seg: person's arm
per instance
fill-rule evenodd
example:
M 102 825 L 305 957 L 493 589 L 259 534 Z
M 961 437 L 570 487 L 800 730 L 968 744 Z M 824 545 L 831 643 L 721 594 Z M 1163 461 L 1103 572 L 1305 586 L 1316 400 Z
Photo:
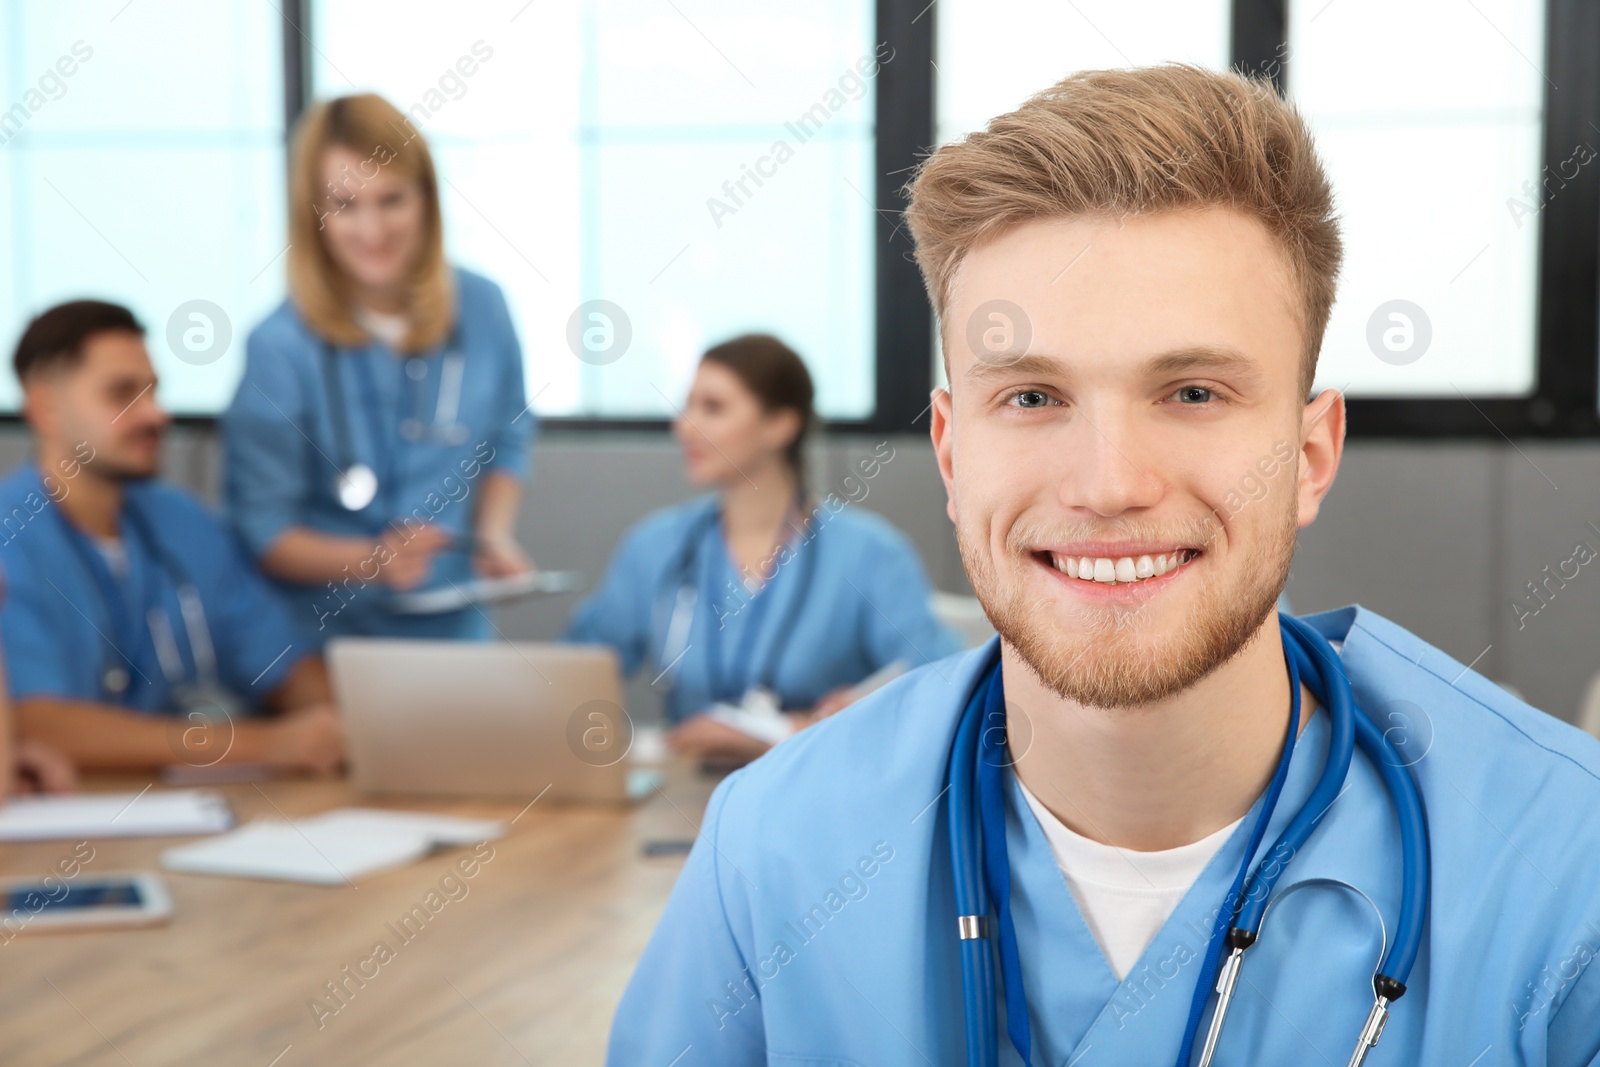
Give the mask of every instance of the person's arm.
M 1587 957 L 1580 954 L 1582 970 L 1573 978 L 1560 1005 L 1550 1018 L 1547 1035 L 1547 1062 L 1550 1067 L 1600 1067 L 1600 952 L 1595 951 L 1592 931 L 1600 929 L 1600 922 L 1590 922 L 1571 942 L 1587 947 Z
M 280 713 L 292 713 L 299 710 L 320 705 L 332 705 L 334 701 L 330 679 L 323 656 L 309 653 L 296 661 L 279 684 L 268 693 L 262 705 Z
M 4 680 L 4 664 L 0 661 L 0 799 L 7 795 L 36 792 L 56 793 L 73 791 L 76 787 L 76 772 L 70 761 L 56 750 L 38 742 L 17 737 L 11 707 Z
M 308 584 L 344 577 L 346 573 L 359 575 L 363 564 L 377 551 L 376 539 L 361 537 L 343 537 L 321 533 L 308 527 L 295 525 L 287 527 L 268 545 L 257 559 L 264 572 L 285 581 Z
M 534 564 L 517 542 L 514 531 L 521 495 L 521 481 L 517 476 L 500 469 L 484 471 L 479 489 L 474 524 L 478 540 L 475 561 L 481 573 L 489 577 L 503 577 L 522 573 L 534 569 Z
M 651 558 L 678 549 L 652 542 L 652 537 L 659 538 L 661 529 L 647 521 L 628 530 L 614 552 L 600 586 L 574 608 L 562 639 L 566 642 L 609 645 L 618 653 L 622 677 L 631 677 L 639 668 L 649 651 L 649 634 L 656 580 Z
M 320 355 L 308 348 L 316 343 L 264 325 L 249 336 L 244 371 L 235 395 L 219 422 L 224 450 L 225 496 L 230 520 L 259 566 L 274 577 L 293 583 L 316 585 L 356 575 L 367 581 L 378 580 L 397 588 L 412 588 L 424 579 L 433 556 L 449 538 L 435 527 L 409 531 L 390 530 L 383 538 L 339 536 L 316 531 L 304 522 L 316 490 L 308 479 L 325 479 L 330 487 L 337 474 L 331 446 L 318 446 L 306 435 L 316 433 L 317 415 L 326 401 L 321 392 Z
M 881 548 L 874 563 L 864 568 L 857 581 L 867 601 L 862 610 L 863 642 L 875 674 L 896 665 L 902 668 L 916 667 L 961 650 L 959 636 L 935 617 L 931 608 L 931 590 L 913 545 L 897 532 L 891 541 Z M 837 687 L 824 694 L 810 710 L 796 713 L 796 726 L 804 728 L 841 711 L 857 698 L 859 682 Z
M 14 748 L 14 766 L 9 789 L 10 793 L 67 793 L 77 791 L 76 770 L 70 760 L 60 752 L 46 745 L 27 739 L 18 739 Z
M 182 717 L 143 714 L 97 702 L 30 695 L 15 704 L 20 737 L 55 748 L 83 770 L 119 770 L 152 768 L 190 761 L 195 748 L 186 732 L 201 729 L 214 735 L 210 743 L 226 747 L 220 763 L 264 763 L 280 767 L 326 771 L 337 768 L 338 760 L 328 760 L 328 715 L 291 713 L 274 719 L 199 724 Z
M 220 525 L 216 525 L 207 596 L 221 684 L 264 711 L 278 713 L 276 722 L 249 721 L 236 724 L 200 724 L 176 735 L 181 744 L 174 754 L 183 762 L 211 761 L 222 746 L 242 740 L 247 754 L 238 758 L 323 772 L 337 770 L 344 758 L 343 736 L 324 659 L 298 634 L 284 604 L 255 569 L 244 550 Z
M 309 654 L 296 661 L 263 702 L 278 713 L 274 718 L 200 723 L 191 717 L 147 715 L 96 702 L 37 696 L 21 699 L 16 709 L 24 746 L 49 746 L 43 754 L 32 748 L 29 758 L 43 787 L 63 787 L 58 765 L 49 760 L 52 748 L 84 769 L 101 770 L 157 767 L 177 763 L 210 762 L 217 747 L 224 749 L 218 763 L 262 763 L 292 769 L 332 772 L 344 761 L 342 730 L 334 705 L 323 657 Z
M 487 453 L 478 482 L 474 529 L 480 543 L 474 561 L 480 573 L 490 577 L 507 576 L 534 570 L 534 564 L 515 539 L 515 526 L 522 488 L 530 473 L 532 441 L 539 421 L 525 399 L 525 375 L 522 350 L 502 291 L 491 285 L 480 320 L 486 329 L 486 343 L 492 346 L 497 373 L 495 391 L 479 454 Z
M 20 769 L 12 762 L 16 757 L 16 726 L 6 685 L 3 681 L 3 665 L 0 665 L 0 798 L 11 793 L 19 791 L 17 787 L 16 772 Z
M 262 571 L 281 580 L 310 585 L 352 577 L 378 581 L 398 590 L 411 589 L 425 580 L 433 559 L 451 540 L 450 535 L 432 523 L 409 529 L 391 529 L 380 539 L 337 536 L 296 525 L 284 528 L 258 557 Z
M 753 980 L 758 960 L 739 943 L 736 931 L 748 931 L 748 906 L 741 898 L 746 883 L 725 850 L 730 846 L 718 841 L 720 812 L 741 774 L 735 773 L 718 785 L 708 803 L 700 833 L 619 1004 L 610 1030 L 606 1067 L 634 1067 L 641 1064 L 668 1064 L 692 1046 L 694 1064 L 721 1067 L 757 1067 L 768 1062 L 760 993 Z
M 961 637 L 934 615 L 931 605 L 931 588 L 914 545 L 896 529 L 876 550 L 855 581 L 868 602 L 863 607 L 864 646 L 874 673 L 899 660 L 913 669 L 961 651 Z
M 747 762 L 757 758 L 773 747 L 772 743 L 762 740 L 718 720 L 704 713 L 689 716 L 666 733 L 664 740 L 674 752 L 709 759 Z M 796 725 L 810 725 L 810 720 Z

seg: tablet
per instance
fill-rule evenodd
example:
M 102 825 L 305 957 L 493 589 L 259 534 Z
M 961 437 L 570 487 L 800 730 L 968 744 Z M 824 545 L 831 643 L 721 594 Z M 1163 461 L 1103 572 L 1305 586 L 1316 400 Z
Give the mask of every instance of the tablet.
M 398 614 L 417 615 L 440 614 L 460 610 L 469 606 L 501 603 L 528 597 L 576 592 L 583 587 L 583 577 L 579 572 L 561 571 L 534 571 L 501 578 L 477 578 L 462 584 L 452 583 L 448 588 L 393 594 L 386 602 L 390 610 Z

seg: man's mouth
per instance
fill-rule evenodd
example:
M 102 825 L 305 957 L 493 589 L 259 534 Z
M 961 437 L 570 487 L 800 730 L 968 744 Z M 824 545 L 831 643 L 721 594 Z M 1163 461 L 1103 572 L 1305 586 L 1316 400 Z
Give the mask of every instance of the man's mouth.
M 1165 551 L 1110 556 L 1104 555 L 1075 554 L 1050 550 L 1036 553 L 1036 558 L 1067 576 L 1087 583 L 1114 586 L 1139 584 L 1166 576 L 1187 565 L 1202 554 L 1198 548 L 1172 548 Z

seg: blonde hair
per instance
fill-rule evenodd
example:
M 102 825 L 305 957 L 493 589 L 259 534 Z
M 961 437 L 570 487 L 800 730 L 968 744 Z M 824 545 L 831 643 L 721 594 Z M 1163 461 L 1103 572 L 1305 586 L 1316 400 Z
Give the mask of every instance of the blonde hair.
M 907 215 L 917 261 L 931 300 L 942 323 L 957 270 L 970 249 L 1026 222 L 1076 216 L 1114 217 L 1215 206 L 1234 208 L 1259 221 L 1285 252 L 1293 284 L 1302 300 L 1304 339 L 1301 391 L 1309 393 L 1335 293 L 1343 249 L 1331 186 L 1301 114 L 1264 82 L 1181 63 L 1135 69 L 1082 71 L 1029 98 L 1015 111 L 993 118 L 985 129 L 943 146 L 925 160 L 910 183 Z
M 349 280 L 332 259 L 322 235 L 323 169 L 325 152 L 332 147 L 345 147 L 362 156 L 361 170 L 382 166 L 401 178 L 417 181 L 424 199 L 423 247 L 409 279 L 408 332 L 400 347 L 408 351 L 421 351 L 443 341 L 453 326 L 456 310 L 455 283 L 444 254 L 438 184 L 431 155 L 415 126 L 395 107 L 377 94 L 358 94 L 320 102 L 308 110 L 295 127 L 290 179 L 288 278 L 289 298 L 312 331 L 338 345 L 355 346 L 369 342 L 369 334 L 354 320 Z M 359 185 L 374 174 L 351 174 L 345 182 Z

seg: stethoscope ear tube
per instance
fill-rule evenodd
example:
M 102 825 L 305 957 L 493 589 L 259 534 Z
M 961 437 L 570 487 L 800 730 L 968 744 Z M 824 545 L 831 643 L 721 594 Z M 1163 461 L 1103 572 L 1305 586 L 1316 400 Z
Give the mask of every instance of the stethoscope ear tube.
M 1390 1004 L 1405 994 L 1405 983 L 1419 951 L 1429 895 L 1430 859 L 1426 819 L 1416 781 L 1386 736 L 1356 703 L 1342 661 L 1316 632 L 1296 618 L 1281 616 L 1292 681 L 1297 686 L 1296 665 L 1305 670 L 1326 702 L 1332 722 L 1329 761 L 1312 795 L 1252 877 L 1251 890 L 1228 938 L 1232 952 L 1217 988 L 1219 999 L 1202 1052 L 1200 1067 L 1211 1064 L 1245 951 L 1257 941 L 1273 884 L 1325 815 L 1347 778 L 1352 744 L 1360 748 L 1382 778 L 1398 817 L 1402 854 L 1402 886 L 1399 917 L 1393 942 L 1389 942 L 1372 981 L 1375 998 L 1348 1064 L 1359 1067 L 1381 1036 Z M 1343 770 L 1333 777 L 1336 760 L 1343 761 Z M 1331 786 L 1332 797 L 1321 796 Z M 1262 872 L 1269 862 L 1274 870 Z
M 998 1067 L 998 1029 L 990 907 L 983 870 L 975 860 L 983 854 L 976 774 L 985 703 L 982 683 L 959 722 L 947 772 L 948 787 L 945 797 L 954 886 L 965 1005 L 967 1064 L 977 1067 Z M 992 665 L 979 675 L 985 679 L 996 667 Z
M 1239 868 L 1218 915 L 1215 931 L 1209 942 L 1191 999 L 1189 1015 L 1178 1053 L 1177 1067 L 1188 1067 L 1211 987 L 1208 983 L 1215 976 L 1219 1001 L 1205 1044 L 1202 1063 L 1213 1054 L 1241 967 L 1243 953 L 1255 940 L 1254 932 L 1240 929 L 1238 915 L 1249 899 L 1247 884 L 1252 880 L 1252 860 L 1261 844 L 1284 786 L 1297 739 L 1301 707 L 1299 669 L 1292 650 L 1295 644 L 1287 625 L 1280 615 L 1280 630 L 1290 682 L 1290 713 L 1280 757 L 1246 844 Z M 1226 964 L 1222 962 L 1221 951 L 1225 944 L 1230 949 Z
M 334 494 L 341 506 L 350 511 L 361 511 L 376 497 L 378 487 L 376 474 L 370 466 L 356 461 L 343 384 L 332 343 L 323 338 L 321 342 L 321 359 L 325 395 L 334 434 L 337 458 Z
M 1392 799 L 1398 821 L 1402 848 L 1402 888 L 1399 919 L 1394 940 L 1380 973 L 1374 980 L 1374 994 L 1381 1000 L 1392 1001 L 1404 994 L 1406 981 L 1419 952 L 1430 894 L 1431 860 L 1427 822 L 1419 789 L 1410 770 L 1383 732 L 1358 707 L 1356 718 L 1358 742 L 1384 780 Z
M 1336 662 L 1329 662 L 1332 649 L 1325 649 L 1305 633 L 1308 627 L 1297 619 L 1281 615 L 1292 691 L 1297 705 L 1302 672 L 1315 692 L 1325 694 L 1330 721 L 1329 753 L 1323 772 L 1304 805 L 1278 838 L 1264 863 L 1253 872 L 1234 925 L 1241 934 L 1232 940 L 1249 940 L 1240 947 L 1248 948 L 1257 934 L 1267 903 L 1279 877 L 1318 826 L 1344 786 L 1352 756 L 1356 730 L 1354 708 L 1347 685 L 1328 684 L 1341 681 L 1343 676 L 1329 674 L 1339 669 Z
M 1402 850 L 1402 889 L 1396 937 L 1373 980 L 1374 999 L 1349 1062 L 1349 1067 L 1362 1067 L 1369 1052 L 1378 1044 L 1389 1013 L 1389 1005 L 1406 993 L 1406 982 L 1419 950 L 1428 902 L 1430 878 L 1430 852 L 1426 820 L 1418 787 L 1390 741 L 1360 708 L 1356 713 L 1357 741 L 1384 780 L 1393 801 L 1399 825 Z
M 1354 702 L 1352 688 L 1341 659 L 1311 630 L 1316 639 L 1305 642 L 1316 656 L 1325 659 L 1324 672 L 1329 691 L 1349 700 L 1353 709 L 1356 741 L 1384 782 L 1396 813 L 1402 848 L 1402 887 L 1399 918 L 1394 937 L 1380 974 L 1373 979 L 1376 998 L 1392 1002 L 1401 996 L 1420 947 L 1428 906 L 1431 876 L 1431 853 L 1426 815 L 1419 788 L 1410 767 L 1364 709 Z M 1293 625 L 1311 631 L 1302 621 L 1290 618 Z

